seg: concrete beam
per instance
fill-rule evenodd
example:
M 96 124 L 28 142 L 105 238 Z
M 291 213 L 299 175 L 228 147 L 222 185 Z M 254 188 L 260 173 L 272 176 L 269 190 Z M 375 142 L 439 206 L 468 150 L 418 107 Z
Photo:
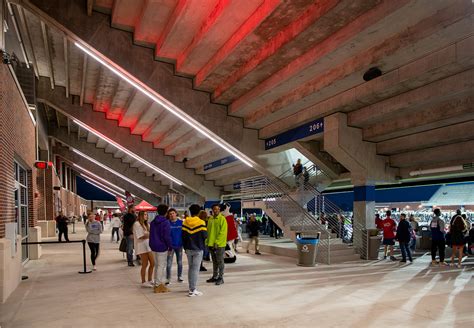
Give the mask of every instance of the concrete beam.
M 185 165 L 188 168 L 194 168 L 196 169 L 206 164 L 225 157 L 229 154 L 223 150 L 219 148 L 216 149 L 213 149 L 201 155 L 200 155 L 188 160 Z
M 336 163 L 338 162 L 333 159 L 329 157 L 332 157 L 327 153 L 322 151 L 321 143 L 318 141 L 314 141 L 305 141 L 295 142 L 294 145 L 296 149 L 328 175 L 331 179 L 335 179 L 338 177 L 342 170 L 341 166 Z
M 141 189 L 115 175 L 111 173 L 105 169 L 85 159 L 71 151 L 67 147 L 63 147 L 57 144 L 53 149 L 54 154 L 58 155 L 71 164 L 75 163 L 80 166 L 96 175 L 101 177 L 113 184 L 132 193 L 149 202 L 153 204 L 159 202 L 161 199 L 153 195 L 147 193 Z M 74 169 L 80 172 L 80 169 L 76 168 Z
M 382 155 L 393 155 L 400 153 L 421 150 L 427 148 L 437 147 L 447 144 L 454 144 L 460 142 L 471 140 L 474 140 L 474 120 L 471 121 L 436 129 L 420 133 L 410 135 L 377 143 L 377 154 Z
M 368 67 L 377 66 L 384 72 L 390 72 L 400 67 L 400 65 L 415 60 L 424 55 L 429 54 L 440 47 L 447 46 L 471 33 L 470 18 L 466 17 L 458 22 L 459 17 L 465 16 L 465 12 L 456 12 L 456 16 L 451 14 L 452 10 L 448 10 L 442 11 L 429 20 L 430 24 L 425 21 L 420 22 L 414 26 L 410 26 L 408 30 L 382 41 L 378 44 L 372 45 L 337 65 L 337 61 L 332 62 L 330 66 L 325 68 L 320 74 L 316 74 L 311 80 L 299 85 L 289 92 L 280 94 L 278 98 L 271 102 L 248 114 L 245 118 L 245 123 L 247 127 L 259 128 L 272 122 L 321 102 L 330 97 L 337 95 L 346 90 L 360 85 L 362 81 L 361 77 Z M 446 27 L 439 22 L 449 21 L 445 25 L 452 24 Z M 438 75 L 433 75 L 431 79 L 438 79 Z M 454 65 L 451 70 L 460 69 Z M 449 72 L 444 72 L 445 76 L 449 76 Z
M 351 172 L 352 181 L 354 185 L 363 185 L 387 182 L 394 182 L 397 174 L 396 170 L 389 167 L 389 157 L 380 156 L 376 154 L 376 145 L 362 140 L 362 130 L 348 126 L 347 121 L 347 115 L 343 113 L 336 113 L 329 116 L 324 119 L 324 150 L 326 151 Z
M 175 162 L 172 157 L 165 156 L 162 150 L 152 148 L 150 144 L 143 142 L 139 136 L 132 136 L 126 128 L 117 127 L 116 122 L 104 118 L 104 113 L 94 112 L 91 105 L 86 104 L 82 107 L 70 103 L 63 95 L 59 93 L 61 88 L 57 87 L 55 90 L 51 90 L 45 79 L 40 79 L 37 88 L 37 92 L 38 102 L 43 102 L 61 112 L 86 124 L 97 131 L 99 131 L 127 149 L 132 151 L 136 154 L 182 181 L 186 187 L 193 191 L 206 197 L 218 197 L 220 194 L 220 188 L 215 187 L 211 182 L 204 180 L 204 177 L 196 175 L 192 170 L 187 170 L 182 163 Z
M 193 90 L 191 80 L 174 75 L 174 69 L 172 65 L 154 60 L 150 49 L 132 45 L 128 33 L 111 28 L 109 18 L 95 13 L 90 17 L 86 15 L 80 5 L 73 1 L 64 2 L 59 0 L 42 1 L 34 0 L 30 1 L 24 0 L 22 4 L 35 14 L 48 21 L 48 23 L 64 32 L 73 40 L 82 40 L 104 55 L 119 67 L 126 67 L 129 73 L 168 100 L 188 115 L 194 118 L 201 128 L 221 141 L 227 147 L 241 152 L 256 162 L 255 166 L 260 172 L 265 173 L 265 166 L 260 164 L 255 156 L 263 152 L 263 141 L 258 139 L 257 131 L 243 128 L 243 121 L 239 118 L 228 116 L 226 107 L 210 103 L 208 93 Z M 243 15 L 243 11 L 239 11 L 237 15 Z
M 457 124 L 471 120 L 474 120 L 474 113 L 472 109 L 474 105 L 474 96 L 470 92 L 448 99 L 437 104 L 429 104 L 408 115 L 402 114 L 389 120 L 369 126 L 363 129 L 363 136 L 364 140 L 372 142 L 378 142 L 434 129 L 453 124 Z
M 348 125 L 358 127 L 365 127 L 382 121 L 386 121 L 401 113 L 413 113 L 417 108 L 421 108 L 425 104 L 433 104 L 454 95 L 474 91 L 474 69 L 469 70 L 435 82 L 411 91 L 399 95 L 350 113 L 348 115 Z
M 206 178 L 210 179 L 211 180 L 217 180 L 227 178 L 231 180 L 235 179 L 234 176 L 238 176 L 240 174 L 246 173 L 250 171 L 248 167 L 244 164 L 236 164 L 238 165 L 231 166 L 227 166 L 224 168 L 220 170 L 214 171 L 206 174 Z
M 407 64 L 387 73 L 376 79 L 366 82 L 299 111 L 283 119 L 270 124 L 260 130 L 260 137 L 266 138 L 318 117 L 331 114 L 338 111 L 347 112 L 353 111 L 422 86 L 472 68 L 474 64 L 474 59 L 471 54 L 474 50 L 474 35 Z
M 301 16 L 296 19 L 281 30 L 265 44 L 261 45 L 251 58 L 237 70 L 228 75 L 227 80 L 217 87 L 212 95 L 215 102 L 222 103 L 228 103 L 255 87 L 280 69 L 286 66 L 288 62 L 298 58 L 301 54 L 306 52 L 319 42 L 327 38 L 343 26 L 354 20 L 361 14 L 377 5 L 378 1 L 368 0 L 359 2 L 330 0 L 322 2 L 312 2 Z
M 447 159 L 454 160 L 461 164 L 468 162 L 474 162 L 474 140 L 468 140 L 470 141 L 459 142 L 455 144 L 451 144 L 419 150 L 399 154 L 390 156 L 390 165 L 394 167 L 401 167 L 399 168 L 421 165 L 428 165 L 444 161 Z M 461 130 L 457 133 L 463 133 Z

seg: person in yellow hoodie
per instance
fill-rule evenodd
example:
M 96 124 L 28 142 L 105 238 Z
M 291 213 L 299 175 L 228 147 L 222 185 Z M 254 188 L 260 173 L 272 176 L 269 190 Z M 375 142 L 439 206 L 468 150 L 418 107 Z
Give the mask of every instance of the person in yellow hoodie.
M 196 290 L 200 266 L 202 261 L 203 253 L 205 246 L 205 241 L 207 237 L 207 234 L 205 222 L 198 217 L 201 208 L 198 204 L 194 204 L 189 207 L 190 217 L 186 217 L 182 225 L 182 235 L 183 247 L 188 259 L 188 274 L 189 290 L 188 297 L 201 296 L 202 292 Z
M 213 276 L 205 282 L 209 283 L 215 283 L 216 285 L 220 285 L 224 283 L 223 277 L 224 273 L 224 259 L 225 247 L 227 243 L 227 222 L 225 217 L 220 213 L 221 209 L 219 204 L 213 204 L 212 209 L 213 215 L 209 218 L 207 227 L 208 235 L 206 243 L 210 251 L 213 264 Z

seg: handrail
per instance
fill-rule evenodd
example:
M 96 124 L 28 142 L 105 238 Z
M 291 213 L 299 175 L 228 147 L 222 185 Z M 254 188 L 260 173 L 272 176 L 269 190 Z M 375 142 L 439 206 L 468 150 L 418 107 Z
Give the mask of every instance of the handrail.
M 55 241 L 51 241 L 31 242 L 22 242 L 22 245 L 32 245 L 51 244 L 61 244 L 78 243 L 82 243 L 83 255 L 83 271 L 79 271 L 78 273 L 83 274 L 91 273 L 93 271 L 87 271 L 86 266 L 86 253 L 85 246 L 86 240 L 82 239 L 84 240 L 72 240 L 65 242 Z

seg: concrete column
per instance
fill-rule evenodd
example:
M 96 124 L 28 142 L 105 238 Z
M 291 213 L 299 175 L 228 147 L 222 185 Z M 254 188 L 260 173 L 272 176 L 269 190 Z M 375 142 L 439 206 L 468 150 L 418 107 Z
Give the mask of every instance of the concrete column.
M 42 238 L 42 230 L 40 226 L 36 226 L 34 227 L 30 227 L 29 230 L 29 238 L 28 238 L 30 242 L 41 242 Z M 42 248 L 41 250 L 41 245 L 29 245 L 29 256 L 30 260 L 35 260 L 40 259 Z
M 21 263 L 22 255 L 21 238 L 18 234 L 16 244 L 16 252 L 12 257 L 12 244 L 10 239 L 0 238 L 0 302 L 4 303 L 12 292 L 14 291 L 21 281 L 21 271 L 22 267 Z
M 356 249 L 363 248 L 364 243 L 363 236 L 363 229 L 373 228 L 375 226 L 374 222 L 375 204 L 375 185 L 360 185 L 354 187 L 354 194 L 353 213 L 354 217 L 353 234 L 353 242 Z

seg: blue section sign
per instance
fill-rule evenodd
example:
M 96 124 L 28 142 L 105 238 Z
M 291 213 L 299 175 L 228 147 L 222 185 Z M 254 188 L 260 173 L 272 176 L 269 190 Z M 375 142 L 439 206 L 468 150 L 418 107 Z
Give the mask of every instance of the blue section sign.
M 227 164 L 238 160 L 235 156 L 231 155 L 224 158 L 208 163 L 204 165 L 204 171 L 205 171 L 222 166 Z
M 265 140 L 265 151 L 288 143 L 294 141 L 313 135 L 321 133 L 324 131 L 324 125 L 323 127 L 324 118 L 321 118 L 314 121 L 305 124 L 295 128 L 272 137 Z

